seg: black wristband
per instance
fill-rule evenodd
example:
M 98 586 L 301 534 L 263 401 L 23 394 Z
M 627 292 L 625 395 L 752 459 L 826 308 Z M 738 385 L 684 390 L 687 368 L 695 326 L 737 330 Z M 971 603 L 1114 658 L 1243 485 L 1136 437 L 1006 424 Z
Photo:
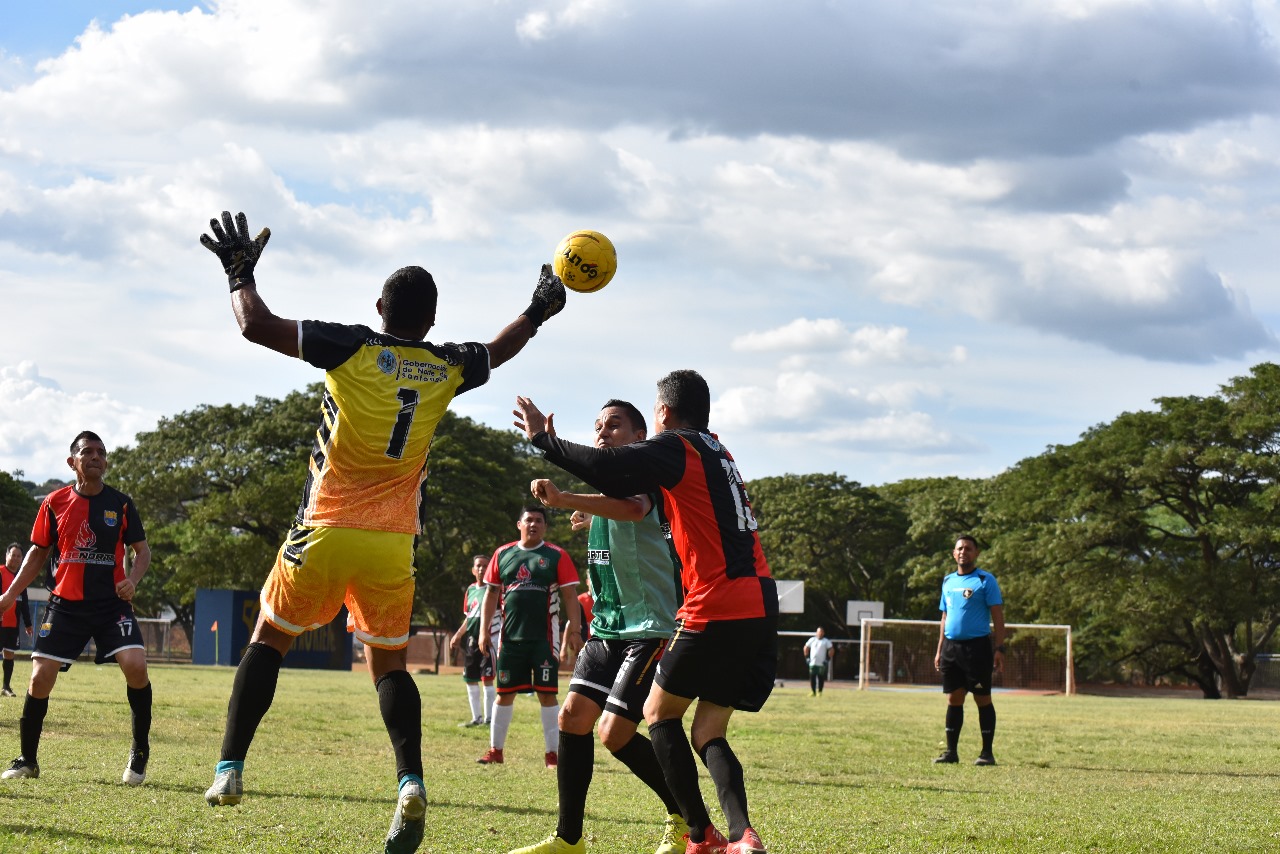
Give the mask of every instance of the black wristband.
M 1002 644 L 994 646 L 994 652 L 1001 653 L 1005 653 L 1005 646 Z
M 253 285 L 257 285 L 252 275 L 243 275 L 236 277 L 229 277 L 230 294 L 246 286 Z

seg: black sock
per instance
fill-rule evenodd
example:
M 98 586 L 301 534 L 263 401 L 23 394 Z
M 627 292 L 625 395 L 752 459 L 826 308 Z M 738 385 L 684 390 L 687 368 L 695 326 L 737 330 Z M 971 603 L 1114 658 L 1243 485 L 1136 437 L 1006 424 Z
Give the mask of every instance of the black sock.
M 742 766 L 724 737 L 708 741 L 699 753 L 715 784 L 719 801 L 728 823 L 726 836 L 731 841 L 739 841 L 750 823 L 747 806 L 747 798 Z
M 649 739 L 637 732 L 629 742 L 612 755 L 620 761 L 638 778 L 651 788 L 661 799 L 668 814 L 680 814 L 681 810 L 668 785 L 661 766 L 658 762 L 653 746 Z
M 816 694 L 818 685 L 818 679 L 817 675 L 811 673 L 810 680 L 811 694 Z
M 654 751 L 670 789 L 690 830 L 690 841 L 702 842 L 704 830 L 711 822 L 698 786 L 696 761 L 680 718 L 655 722 L 649 726 L 649 734 Z
M 137 689 L 127 686 L 127 698 L 131 709 L 132 723 L 132 747 L 135 753 L 141 754 L 144 762 L 146 757 L 149 753 L 149 734 L 152 718 L 152 686 L 149 681 L 145 687 Z
M 820 695 L 823 691 L 824 685 L 826 680 L 825 673 L 817 675 L 817 690 Z
M 28 692 L 25 697 L 24 707 L 20 720 L 20 748 L 22 757 L 28 764 L 36 764 L 40 738 L 42 733 L 43 721 L 47 713 L 49 701 L 48 697 L 41 699 L 36 699 Z
M 946 730 L 947 750 L 953 753 L 957 751 L 960 734 L 964 720 L 964 707 L 960 705 L 947 705 L 945 725 Z
M 996 726 L 996 713 L 993 704 L 978 707 L 978 712 L 982 743 L 982 752 L 990 755 Z
M 244 761 L 258 725 L 272 704 L 283 655 L 265 642 L 250 643 L 237 669 L 229 702 L 225 733 L 220 757 L 221 761 Z
M 563 730 L 559 732 L 557 778 L 559 798 L 559 814 L 557 835 L 567 843 L 576 844 L 582 837 L 585 806 L 588 791 L 592 777 L 595 739 L 593 735 L 568 733 Z
M 14 667 L 14 659 L 3 659 L 3 663 L 2 667 L 3 671 L 3 689 L 11 689 L 11 680 Z
M 421 752 L 421 700 L 419 690 L 412 676 L 406 670 L 393 670 L 380 677 L 376 682 L 380 711 L 392 745 L 397 767 L 397 781 L 408 775 L 423 777 L 423 766 Z

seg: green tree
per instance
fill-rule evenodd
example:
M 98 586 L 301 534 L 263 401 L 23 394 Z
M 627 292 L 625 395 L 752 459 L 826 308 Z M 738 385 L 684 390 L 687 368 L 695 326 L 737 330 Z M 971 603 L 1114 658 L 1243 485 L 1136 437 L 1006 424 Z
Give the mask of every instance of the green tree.
M 1006 574 L 1018 580 L 1029 604 L 1041 615 L 1082 621 L 1101 660 L 1132 666 L 1147 676 L 1175 673 L 1198 684 L 1207 697 L 1246 695 L 1258 652 L 1268 647 L 1280 621 L 1280 366 L 1265 364 L 1224 386 L 1218 396 L 1158 398 L 1159 411 L 1127 413 L 1086 433 L 1076 445 L 1049 449 L 1039 460 L 1025 461 L 1001 491 L 1000 526 L 1004 531 L 992 552 Z
M 906 577 L 902 570 L 902 545 L 906 537 L 907 519 L 899 507 L 883 498 L 879 493 L 837 474 L 787 475 L 752 480 L 747 486 L 758 522 L 762 545 L 776 578 L 804 580 L 806 597 L 806 621 L 814 619 L 845 627 L 846 600 L 885 601 L 886 613 L 899 612 L 906 600 Z
M 143 517 L 153 554 L 152 564 L 136 598 L 140 611 L 156 612 L 165 607 L 172 609 L 189 637 L 193 627 L 195 591 L 198 587 L 258 589 L 266 578 L 282 538 L 295 517 L 316 425 L 321 387 L 317 384 L 279 400 L 260 397 L 251 405 L 204 406 L 160 421 L 155 430 L 137 435 L 137 445 L 112 452 L 112 483 L 133 497 Z
M 903 609 L 896 613 L 904 618 L 937 619 L 940 588 L 943 577 L 955 568 L 952 551 L 958 535 L 967 533 L 975 537 L 981 548 L 985 549 L 995 533 L 986 529 L 985 520 L 993 496 L 994 480 L 943 477 L 906 480 L 877 488 L 880 494 L 900 508 L 908 523 L 901 553 L 908 592 Z
M 18 542 L 24 549 L 30 545 L 30 535 L 39 505 L 19 482 L 23 472 L 15 472 L 16 476 L 0 471 L 0 550 L 5 549 L 10 542 Z

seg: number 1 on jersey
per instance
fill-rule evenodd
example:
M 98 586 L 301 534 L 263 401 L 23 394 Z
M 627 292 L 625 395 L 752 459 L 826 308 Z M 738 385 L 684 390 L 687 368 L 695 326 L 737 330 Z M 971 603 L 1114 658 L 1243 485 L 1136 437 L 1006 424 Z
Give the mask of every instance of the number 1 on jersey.
M 394 459 L 402 458 L 419 400 L 419 393 L 413 389 L 401 387 L 397 391 L 396 397 L 402 403 L 386 450 L 385 455 Z

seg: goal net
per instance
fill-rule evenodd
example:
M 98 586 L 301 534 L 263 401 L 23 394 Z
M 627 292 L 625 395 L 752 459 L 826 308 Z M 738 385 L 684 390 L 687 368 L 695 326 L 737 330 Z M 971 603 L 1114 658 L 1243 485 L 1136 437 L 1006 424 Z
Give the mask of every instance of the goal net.
M 860 624 L 859 662 L 859 689 L 865 689 L 872 685 L 941 685 L 941 677 L 934 666 L 939 634 L 939 622 L 935 620 L 863 619 Z M 1067 625 L 1025 624 L 1006 624 L 1004 670 L 993 677 L 994 687 L 1034 691 L 1055 691 L 1070 695 L 1075 691 L 1072 652 L 1071 626 Z

